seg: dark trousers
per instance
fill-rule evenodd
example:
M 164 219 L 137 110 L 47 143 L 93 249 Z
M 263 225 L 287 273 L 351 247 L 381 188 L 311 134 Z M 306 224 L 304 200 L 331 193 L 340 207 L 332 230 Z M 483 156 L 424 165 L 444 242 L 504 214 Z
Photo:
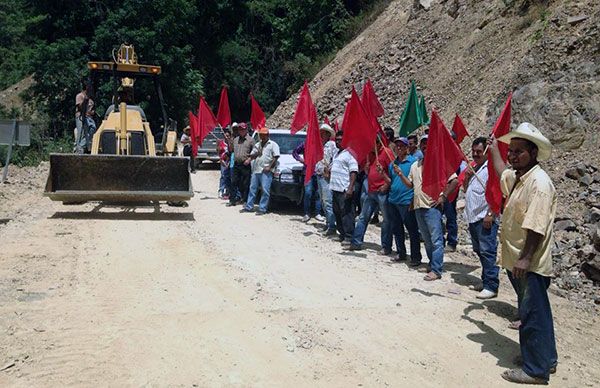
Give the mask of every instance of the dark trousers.
M 448 246 L 456 247 L 458 243 L 458 226 L 457 222 L 456 199 L 452 202 L 445 201 L 443 212 L 446 219 L 446 228 L 447 236 L 446 234 L 445 244 L 450 245 Z
M 490 230 L 483 227 L 483 219 L 474 223 L 469 224 L 469 230 L 472 242 L 473 250 L 478 256 L 482 265 L 482 274 L 481 278 L 484 289 L 494 292 L 498 292 L 499 282 L 499 268 L 496 264 L 498 222 L 494 221 Z
M 250 165 L 245 165 L 242 163 L 235 163 L 233 170 L 232 183 L 232 193 L 238 192 L 240 197 L 241 201 L 246 202 L 248 197 L 249 188 L 251 175 L 251 169 Z M 230 202 L 235 204 L 236 198 L 230 194 Z
M 417 222 L 414 211 L 409 210 L 409 205 L 404 205 L 394 204 L 387 202 L 388 209 L 387 214 L 389 215 L 391 224 L 391 230 L 396 242 L 396 247 L 399 258 L 404 259 L 407 253 L 405 245 L 405 227 L 408 232 L 410 240 L 410 254 L 412 263 L 421 263 L 422 257 L 420 247 L 420 237 Z
M 557 355 L 552 314 L 547 292 L 551 279 L 529 271 L 524 279 L 517 279 L 507 270 L 508 277 L 518 297 L 518 308 L 521 324 L 519 330 L 519 340 L 523 364 L 523 371 L 530 376 L 542 378 L 548 381 L 550 368 L 557 364 Z
M 191 145 L 185 145 L 183 148 L 183 156 L 189 157 L 190 159 L 189 164 L 191 172 L 195 170 L 194 160 L 194 157 L 192 152 L 192 148 Z
M 341 237 L 345 240 L 350 241 L 353 235 L 355 226 L 354 222 L 355 218 L 354 206 L 352 197 L 347 198 L 344 192 L 332 191 L 333 197 L 333 209 L 336 220 L 336 227 Z

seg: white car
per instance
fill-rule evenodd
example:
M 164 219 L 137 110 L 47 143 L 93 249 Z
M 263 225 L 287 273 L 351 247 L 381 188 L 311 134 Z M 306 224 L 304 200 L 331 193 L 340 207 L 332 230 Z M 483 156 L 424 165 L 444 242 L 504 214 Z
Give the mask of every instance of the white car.
M 304 165 L 293 158 L 292 154 L 296 147 L 305 141 L 306 137 L 306 132 L 300 131 L 292 135 L 288 129 L 269 129 L 269 135 L 270 139 L 279 145 L 281 155 L 273 175 L 273 180 L 271 188 L 271 198 L 278 199 L 286 199 L 300 205 L 303 199 L 304 187 Z M 256 142 L 260 142 L 258 133 L 254 133 L 253 137 Z

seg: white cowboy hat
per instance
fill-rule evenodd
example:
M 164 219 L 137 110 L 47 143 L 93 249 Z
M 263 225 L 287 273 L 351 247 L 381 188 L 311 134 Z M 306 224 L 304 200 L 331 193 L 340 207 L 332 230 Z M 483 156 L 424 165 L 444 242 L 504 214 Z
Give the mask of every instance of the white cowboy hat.
M 324 123 L 320 125 L 319 129 L 322 130 L 329 132 L 331 135 L 335 135 L 335 132 L 333 128 L 329 125 L 325 123 Z
M 528 140 L 534 143 L 538 148 L 538 155 L 537 159 L 540 161 L 544 161 L 550 159 L 552 150 L 552 145 L 550 142 L 536 127 L 529 123 L 522 123 L 514 130 L 505 135 L 498 138 L 498 141 L 509 144 L 512 138 L 519 138 Z

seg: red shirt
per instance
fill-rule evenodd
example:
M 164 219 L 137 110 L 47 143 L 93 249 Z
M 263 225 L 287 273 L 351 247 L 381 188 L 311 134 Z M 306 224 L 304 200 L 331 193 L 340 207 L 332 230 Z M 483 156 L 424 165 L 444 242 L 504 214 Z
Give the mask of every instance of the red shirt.
M 388 168 L 394 157 L 392 151 L 387 147 L 382 147 L 382 148 L 377 158 L 378 162 L 370 160 L 374 157 L 371 154 L 369 159 L 370 163 L 368 175 L 368 193 L 377 192 L 379 188 L 386 184 L 386 182 L 382 174 L 387 174 Z M 378 163 L 381 167 L 382 171 L 380 174 L 377 170 Z

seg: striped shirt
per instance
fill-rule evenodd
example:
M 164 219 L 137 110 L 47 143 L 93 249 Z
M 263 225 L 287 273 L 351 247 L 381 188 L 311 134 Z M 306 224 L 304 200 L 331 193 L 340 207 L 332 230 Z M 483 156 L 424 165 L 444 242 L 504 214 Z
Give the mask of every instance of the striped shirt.
M 350 184 L 350 172 L 358 172 L 358 164 L 356 160 L 348 150 L 342 150 L 333 160 L 331 170 L 330 186 L 329 186 L 332 191 L 345 192 L 348 188 Z
M 326 167 L 330 167 L 332 163 L 333 159 L 338 153 L 339 151 L 334 141 L 330 140 L 325 143 L 324 148 L 324 154 L 323 159 L 318 162 L 315 167 L 315 171 L 317 175 L 323 175 Z
M 467 223 L 475 223 L 483 219 L 486 215 L 489 209 L 489 207 L 485 195 L 485 188 L 488 178 L 488 169 L 487 167 L 488 163 L 486 160 L 481 167 L 476 172 L 477 177 L 471 176 L 465 195 L 465 205 L 464 216 Z

